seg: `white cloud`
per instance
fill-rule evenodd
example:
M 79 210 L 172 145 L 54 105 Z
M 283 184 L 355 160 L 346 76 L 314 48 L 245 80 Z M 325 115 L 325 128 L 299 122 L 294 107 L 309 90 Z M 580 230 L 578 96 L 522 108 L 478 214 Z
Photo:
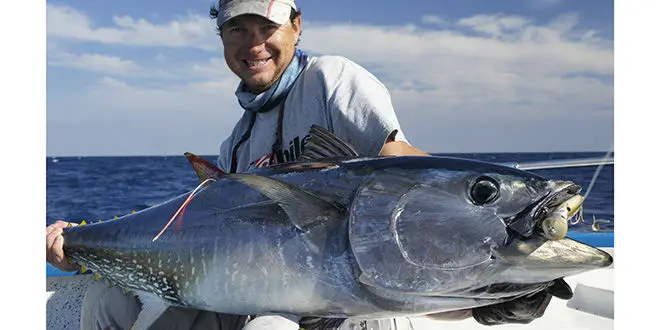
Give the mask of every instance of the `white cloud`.
M 438 104 L 461 104 L 476 102 L 482 105 L 475 108 L 486 110 L 483 105 L 533 100 L 548 102 L 551 96 L 563 99 L 562 94 L 569 95 L 580 89 L 591 93 L 581 96 L 585 99 L 594 98 L 611 105 L 611 97 L 603 99 L 603 95 L 612 95 L 612 84 L 595 80 L 577 80 L 568 77 L 583 74 L 613 75 L 613 51 L 609 43 L 588 37 L 582 40 L 567 39 L 564 32 L 550 28 L 521 24 L 525 20 L 493 16 L 487 20 L 518 27 L 510 32 L 503 31 L 501 38 L 467 36 L 453 31 L 418 30 L 410 31 L 406 28 L 387 28 L 353 25 L 315 26 L 308 23 L 303 47 L 325 53 L 343 54 L 359 63 L 371 67 L 391 89 L 415 89 L 421 86 L 430 91 L 426 96 L 438 99 Z M 473 22 L 486 20 L 483 16 L 477 19 L 467 19 Z M 444 95 L 441 99 L 432 95 Z M 370 47 L 360 46 L 369 43 Z
M 204 50 L 217 51 L 219 47 L 219 40 L 215 33 L 213 21 L 207 17 L 196 14 L 189 14 L 187 17 L 161 24 L 152 23 L 145 19 L 135 19 L 129 16 L 114 16 L 113 21 L 115 25 L 111 27 L 95 27 L 88 16 L 74 8 L 67 6 L 47 4 L 47 29 L 48 37 L 76 41 L 142 46 L 188 47 L 192 47 Z
M 480 32 L 497 37 L 502 35 L 505 30 L 519 29 L 530 23 L 528 20 L 517 16 L 493 15 L 478 15 L 467 18 L 460 19 L 456 24 L 469 27 L 478 32 Z
M 301 47 L 314 53 L 343 55 L 371 70 L 390 90 L 397 113 L 407 135 L 417 147 L 432 152 L 523 151 L 608 149 L 613 140 L 613 41 L 600 38 L 597 31 L 579 29 L 580 16 L 573 14 L 562 15 L 543 26 L 526 17 L 495 14 L 473 16 L 451 21 L 430 14 L 420 19 L 432 28 L 410 24 L 395 26 L 378 26 L 361 24 L 305 22 Z M 134 77 L 134 72 L 142 72 L 144 77 L 160 72 L 174 79 L 163 87 L 145 87 L 137 81 L 126 82 L 111 76 L 101 79 L 99 84 L 64 98 L 49 98 L 49 154 L 62 154 L 69 150 L 79 153 L 163 153 L 178 154 L 195 146 L 200 153 L 216 153 L 221 139 L 225 137 L 240 114 L 233 92 L 237 82 L 221 57 L 221 44 L 211 27 L 201 27 L 209 22 L 192 24 L 194 15 L 160 25 L 129 17 L 115 18 L 113 28 L 97 27 L 86 17 L 73 9 L 50 6 L 48 15 L 66 13 L 73 27 L 49 32 L 49 38 L 118 43 L 140 46 L 173 46 L 200 49 L 206 47 L 214 48 L 218 53 L 200 53 L 211 58 L 202 62 L 164 60 L 154 61 L 146 71 L 137 60 L 108 56 L 71 55 L 70 61 L 86 58 L 87 65 L 80 64 L 75 67 L 89 69 L 101 63 L 96 71 Z M 148 42 L 146 36 L 199 36 L 196 40 L 170 41 L 157 37 Z M 89 149 L 91 145 L 104 147 Z
M 139 78 L 175 78 L 174 70 L 158 68 L 146 68 L 141 66 L 132 60 L 123 59 L 117 56 L 93 53 L 87 53 L 75 54 L 55 49 L 49 49 L 48 54 L 48 65 L 56 67 L 63 67 L 85 71 Z
M 241 114 L 232 93 L 237 81 L 232 77 L 228 76 L 214 81 L 193 82 L 158 88 L 140 87 L 112 77 L 103 77 L 95 84 L 68 97 L 49 98 L 47 122 L 48 154 L 61 155 L 145 155 L 182 154 L 187 151 L 203 154 L 217 153 L 220 141 L 226 137 Z
M 64 52 L 53 52 L 49 57 L 48 65 L 94 71 L 104 73 L 108 73 L 122 75 L 134 75 L 143 70 L 134 62 L 130 60 L 125 60 L 118 57 L 99 54 L 84 54 L 76 55 Z
M 423 15 L 421 19 L 421 22 L 425 24 L 438 25 L 445 25 L 449 24 L 449 22 L 441 17 L 440 17 L 436 15 Z
M 211 58 L 208 62 L 204 63 L 195 63 L 191 65 L 189 69 L 185 69 L 190 73 L 188 74 L 198 77 L 203 77 L 207 79 L 213 79 L 219 77 L 224 77 L 229 76 L 234 77 L 229 70 L 224 59 L 222 58 Z

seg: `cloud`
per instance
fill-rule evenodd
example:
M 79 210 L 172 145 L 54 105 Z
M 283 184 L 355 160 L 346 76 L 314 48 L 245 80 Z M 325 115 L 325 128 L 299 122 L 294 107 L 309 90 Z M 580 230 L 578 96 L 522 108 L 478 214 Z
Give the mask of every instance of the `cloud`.
M 72 41 L 139 46 L 153 46 L 182 48 L 187 47 L 192 47 L 204 50 L 217 51 L 218 47 L 218 38 L 215 33 L 213 21 L 209 17 L 196 14 L 190 14 L 186 17 L 169 21 L 164 24 L 156 24 L 144 19 L 136 19 L 129 16 L 113 16 L 114 27 L 95 27 L 89 16 L 78 10 L 68 6 L 47 4 L 47 29 L 48 37 Z
M 438 30 L 404 27 L 382 27 L 363 25 L 337 24 L 330 26 L 307 25 L 303 47 L 323 53 L 342 54 L 374 70 L 377 74 L 398 97 L 410 100 L 417 98 L 431 99 L 439 111 L 461 113 L 472 111 L 481 113 L 492 111 L 511 112 L 515 109 L 537 113 L 546 111 L 554 105 L 571 101 L 577 106 L 592 104 L 611 108 L 612 94 L 612 83 L 588 77 L 594 75 L 613 76 L 613 50 L 610 42 L 588 34 L 581 35 L 572 29 L 574 25 L 569 17 L 562 17 L 546 26 L 538 26 L 523 18 L 499 15 L 478 15 L 458 20 L 457 25 L 490 32 L 482 36 L 475 36 L 450 29 Z M 571 110 L 558 108 L 552 111 L 566 112 Z
M 64 52 L 56 52 L 50 54 L 48 64 L 53 66 L 73 68 L 77 69 L 94 71 L 104 73 L 108 73 L 122 75 L 137 75 L 142 69 L 134 61 L 121 59 L 120 57 L 97 54 L 81 54 L 77 55 Z
M 459 25 L 469 27 L 475 31 L 484 33 L 493 36 L 501 36 L 505 30 L 514 30 L 519 29 L 530 23 L 528 20 L 521 17 L 515 16 L 493 15 L 477 15 L 467 18 L 461 19 L 456 23 Z
M 421 22 L 425 24 L 436 25 L 440 25 L 440 26 L 449 24 L 450 23 L 446 20 L 436 15 L 423 15 L 421 19 Z
M 608 150 L 613 140 L 613 41 L 599 37 L 598 31 L 580 29 L 580 16 L 571 12 L 541 25 L 530 18 L 499 13 L 474 15 L 453 20 L 427 15 L 420 18 L 421 24 L 383 25 L 305 22 L 301 47 L 313 54 L 337 54 L 345 56 L 370 70 L 388 87 L 404 131 L 414 145 L 431 152 Z M 49 6 L 49 15 L 65 13 L 72 26 L 48 31 L 49 43 L 49 65 L 60 65 L 103 73 L 108 76 L 98 76 L 96 84 L 66 96 L 48 95 L 48 154 L 179 154 L 186 150 L 215 154 L 222 139 L 226 137 L 241 113 L 233 94 L 237 81 L 224 62 L 219 41 L 207 19 L 193 14 L 161 24 L 129 17 L 115 18 L 112 27 L 96 27 L 89 18 L 73 8 Z M 52 52 L 68 53 L 67 58 L 51 56 L 50 39 L 81 43 L 94 42 L 130 45 L 134 47 L 168 46 L 196 51 L 195 60 L 183 61 L 160 54 L 144 60 L 86 51 L 76 55 L 58 43 Z M 147 85 L 142 80 L 158 74 L 169 78 L 156 85 Z M 198 36 L 192 39 L 177 39 L 184 35 Z M 206 52 L 204 47 L 213 48 L 217 53 Z M 121 77 L 140 78 L 125 81 Z M 149 35 L 158 37 L 148 40 Z
M 112 77 L 105 76 L 93 84 L 68 97 L 49 97 L 47 123 L 48 154 L 61 155 L 181 155 L 186 151 L 204 154 L 218 153 L 220 141 L 226 137 L 241 114 L 232 93 L 236 85 L 236 79 L 229 76 L 211 81 L 200 81 L 169 85 L 165 87 L 144 87 Z

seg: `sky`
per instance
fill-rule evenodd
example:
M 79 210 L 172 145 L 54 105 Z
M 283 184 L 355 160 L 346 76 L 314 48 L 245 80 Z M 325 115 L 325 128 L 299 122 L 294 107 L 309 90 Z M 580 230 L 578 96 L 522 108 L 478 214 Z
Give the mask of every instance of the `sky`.
M 436 0 L 408 1 L 296 1 L 304 15 L 300 47 L 313 55 L 342 55 L 365 67 L 387 86 L 401 126 L 410 143 L 425 151 L 434 153 L 489 152 L 610 151 L 614 141 L 614 59 L 613 0 L 504 0 L 444 1 Z M 222 45 L 208 12 L 212 0 L 162 1 L 144 0 L 84 1 L 47 1 L 46 147 L 48 156 L 180 155 L 187 151 L 214 156 L 242 113 L 234 94 L 238 81 L 225 64 Z

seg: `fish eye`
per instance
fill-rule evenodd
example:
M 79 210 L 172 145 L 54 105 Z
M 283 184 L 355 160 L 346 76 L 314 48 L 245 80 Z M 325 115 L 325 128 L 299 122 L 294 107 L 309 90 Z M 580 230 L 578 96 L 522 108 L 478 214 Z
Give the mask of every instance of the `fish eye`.
M 486 204 L 494 201 L 499 195 L 499 186 L 498 182 L 494 178 L 483 176 L 476 179 L 470 190 L 470 196 L 472 200 L 475 204 L 480 205 Z

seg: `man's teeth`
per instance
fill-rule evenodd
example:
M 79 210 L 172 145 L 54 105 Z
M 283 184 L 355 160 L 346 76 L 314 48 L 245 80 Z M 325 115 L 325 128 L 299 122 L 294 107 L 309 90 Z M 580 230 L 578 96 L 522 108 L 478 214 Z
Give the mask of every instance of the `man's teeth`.
M 248 60 L 246 61 L 248 66 L 251 67 L 256 67 L 264 65 L 267 63 L 268 59 L 263 60 L 253 61 Z

